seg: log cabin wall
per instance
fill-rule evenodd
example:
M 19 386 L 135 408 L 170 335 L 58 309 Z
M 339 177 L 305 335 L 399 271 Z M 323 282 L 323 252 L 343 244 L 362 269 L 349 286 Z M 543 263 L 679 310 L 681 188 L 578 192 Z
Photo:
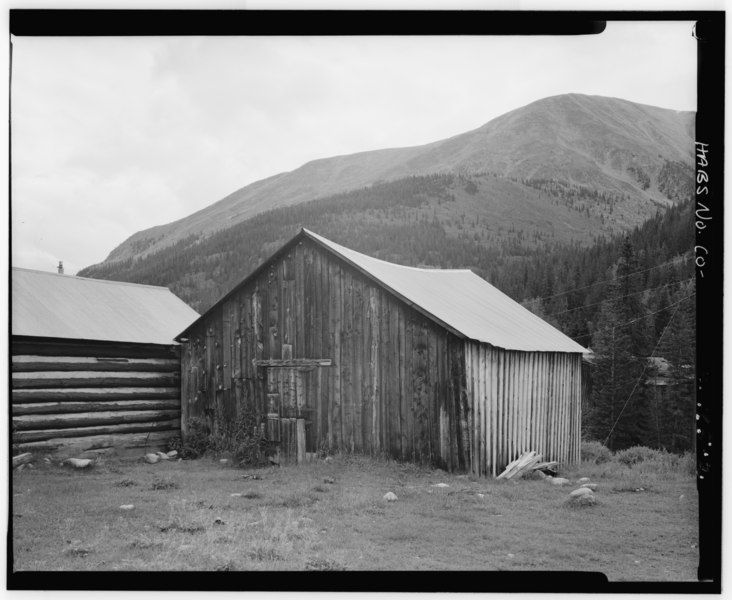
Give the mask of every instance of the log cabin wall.
M 557 461 L 561 464 L 577 463 L 580 459 L 582 387 L 582 354 L 547 352 L 525 352 L 504 350 L 469 340 L 466 344 L 466 356 L 469 408 L 472 419 L 469 429 L 472 433 L 470 443 L 471 471 L 477 475 L 496 475 L 509 463 L 528 451 L 537 451 L 546 461 Z
M 184 435 L 191 418 L 202 419 L 214 430 L 218 419 L 234 420 L 245 410 L 253 410 L 264 420 L 279 399 L 278 411 L 301 404 L 307 419 L 308 453 L 323 446 L 373 454 L 384 453 L 400 459 L 428 462 L 450 470 L 466 470 L 470 464 L 464 341 L 441 327 L 311 241 L 303 239 L 287 247 L 220 302 L 186 333 L 187 342 L 182 345 L 182 428 Z M 292 367 L 255 366 L 255 362 L 278 361 L 290 356 Z M 331 366 L 296 366 L 306 360 L 331 360 Z
M 167 440 L 180 434 L 180 354 L 177 346 L 75 341 L 26 337 L 12 339 L 11 380 L 12 444 L 20 450 L 44 450 L 49 452 L 65 449 L 79 451 L 142 447 L 162 447 Z

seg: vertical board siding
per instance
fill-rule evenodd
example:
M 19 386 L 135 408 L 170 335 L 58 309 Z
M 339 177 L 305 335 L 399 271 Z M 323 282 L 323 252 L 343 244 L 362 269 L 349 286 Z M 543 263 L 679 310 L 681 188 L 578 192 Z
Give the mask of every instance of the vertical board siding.
M 183 352 L 183 429 L 192 417 L 204 418 L 213 427 L 216 417 L 232 419 L 246 406 L 264 417 L 270 368 L 254 367 L 254 359 L 281 359 L 283 344 L 290 347 L 294 359 L 331 359 L 330 367 L 319 367 L 294 382 L 281 380 L 276 384 L 283 398 L 306 406 L 307 453 L 322 447 L 375 454 L 384 452 L 396 458 L 426 462 L 451 470 L 469 470 L 477 475 L 494 476 L 522 451 L 537 450 L 548 460 L 571 462 L 578 459 L 581 382 L 581 357 L 552 353 L 508 351 L 459 338 L 425 317 L 311 241 L 303 240 L 275 259 L 208 313 L 189 333 L 189 341 Z
M 580 458 L 581 386 L 581 356 L 556 353 L 507 351 L 470 341 L 466 343 L 466 355 L 468 391 L 472 398 L 471 409 L 474 413 L 469 431 L 472 436 L 471 447 L 474 453 L 469 469 L 473 473 L 483 476 L 495 476 L 509 463 L 525 452 L 533 450 L 541 454 L 544 460 L 556 461 L 564 465 L 578 462 Z

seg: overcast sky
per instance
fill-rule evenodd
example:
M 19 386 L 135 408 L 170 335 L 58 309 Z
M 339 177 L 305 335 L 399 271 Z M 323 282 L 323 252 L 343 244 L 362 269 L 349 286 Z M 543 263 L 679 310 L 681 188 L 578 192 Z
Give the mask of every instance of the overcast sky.
M 696 110 L 696 49 L 689 22 L 614 23 L 610 22 L 603 35 L 586 37 L 491 37 L 65 38 L 13 38 L 11 98 L 12 265 L 51 271 L 63 259 L 67 274 L 104 259 L 112 249 L 138 230 L 179 219 L 254 181 L 301 166 L 309 160 L 373 149 L 424 144 L 472 129 L 508 111 L 547 96 L 572 92 L 611 96 L 678 110 Z

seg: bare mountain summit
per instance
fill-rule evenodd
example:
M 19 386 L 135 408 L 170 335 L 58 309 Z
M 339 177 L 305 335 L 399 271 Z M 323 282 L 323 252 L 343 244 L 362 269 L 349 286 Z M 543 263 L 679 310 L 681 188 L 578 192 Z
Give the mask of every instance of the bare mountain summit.
M 422 146 L 387 149 L 314 160 L 291 172 L 279 174 L 243 187 L 219 201 L 183 219 L 136 233 L 111 252 L 105 264 L 148 255 L 191 236 L 203 236 L 228 228 L 270 209 L 303 203 L 371 185 L 415 175 L 442 174 L 472 175 L 489 174 L 537 188 L 580 186 L 627 199 L 614 210 L 635 212 L 638 218 L 618 219 L 629 226 L 637 224 L 640 217 L 651 216 L 659 206 L 667 206 L 687 195 L 686 183 L 693 170 L 694 113 L 674 111 L 613 98 L 568 94 L 543 99 L 503 115 L 472 131 Z

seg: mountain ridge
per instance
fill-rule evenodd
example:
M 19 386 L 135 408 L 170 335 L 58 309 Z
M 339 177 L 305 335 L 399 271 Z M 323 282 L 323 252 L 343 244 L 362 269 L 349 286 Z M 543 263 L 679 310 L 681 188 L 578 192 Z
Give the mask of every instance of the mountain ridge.
M 671 202 L 659 188 L 658 175 L 667 164 L 693 165 L 693 113 L 638 104 L 622 99 L 576 94 L 564 94 L 541 99 L 492 119 L 476 129 L 423 145 L 380 149 L 311 160 L 296 169 L 256 181 L 181 219 L 135 233 L 112 251 L 104 262 L 113 262 L 146 255 L 171 245 L 191 235 L 207 235 L 227 228 L 272 208 L 294 205 L 383 182 L 410 176 L 446 173 L 467 175 L 485 173 L 512 179 L 556 179 L 630 197 L 635 201 L 669 206 Z

